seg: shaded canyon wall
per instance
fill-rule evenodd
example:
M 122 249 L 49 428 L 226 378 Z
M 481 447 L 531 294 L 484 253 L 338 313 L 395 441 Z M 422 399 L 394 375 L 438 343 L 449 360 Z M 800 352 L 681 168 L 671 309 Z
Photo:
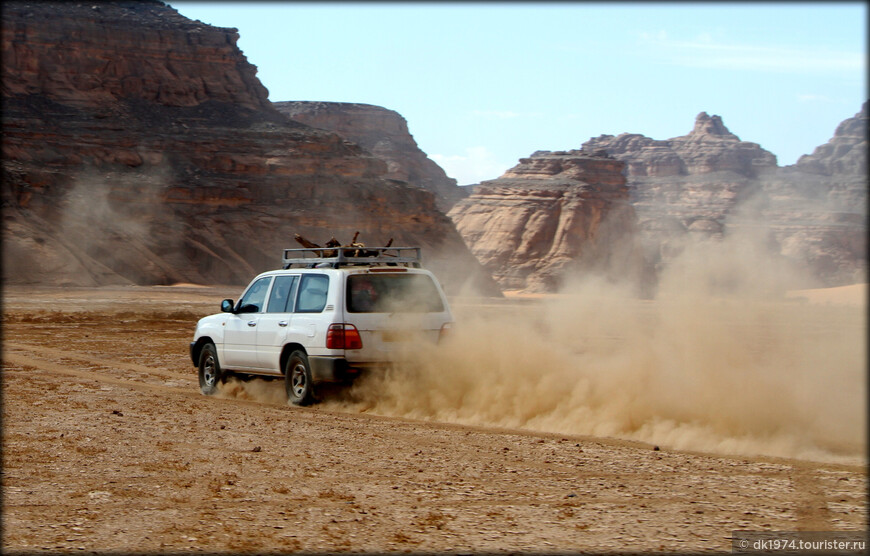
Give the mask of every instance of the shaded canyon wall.
M 452 290 L 471 287 L 497 294 L 493 283 L 470 253 L 449 219 L 437 207 L 434 193 L 390 176 L 388 164 L 342 136 L 292 121 L 273 108 L 255 70 L 237 47 L 238 30 L 214 27 L 189 20 L 161 2 L 107 2 L 80 4 L 65 2 L 7 2 L 3 9 L 3 278 L 6 283 L 68 285 L 205 283 L 210 284 L 244 284 L 256 273 L 280 266 L 280 249 L 295 246 L 294 232 L 323 243 L 332 235 L 345 242 L 360 230 L 360 240 L 370 245 L 386 243 L 423 245 L 425 258 Z

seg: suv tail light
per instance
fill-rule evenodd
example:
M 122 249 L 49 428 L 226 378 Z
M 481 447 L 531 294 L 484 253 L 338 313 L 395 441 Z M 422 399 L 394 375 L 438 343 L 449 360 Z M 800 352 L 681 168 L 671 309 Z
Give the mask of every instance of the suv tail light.
M 326 337 L 326 347 L 329 349 L 362 349 L 362 341 L 359 332 L 355 326 L 351 324 L 335 323 L 329 326 Z

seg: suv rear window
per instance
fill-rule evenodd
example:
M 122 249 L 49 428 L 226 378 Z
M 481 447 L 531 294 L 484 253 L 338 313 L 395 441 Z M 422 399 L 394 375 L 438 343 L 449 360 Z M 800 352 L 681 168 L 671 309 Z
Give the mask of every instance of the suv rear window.
M 347 276 L 347 311 L 353 313 L 406 312 L 443 312 L 444 307 L 441 297 L 431 278 L 424 274 L 358 274 Z

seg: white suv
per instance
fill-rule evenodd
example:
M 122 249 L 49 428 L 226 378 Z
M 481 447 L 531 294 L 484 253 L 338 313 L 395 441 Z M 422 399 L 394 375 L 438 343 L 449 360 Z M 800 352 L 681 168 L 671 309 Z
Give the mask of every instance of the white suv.
M 261 273 L 248 286 L 237 303 L 230 299 L 223 300 L 220 313 L 199 319 L 190 349 L 191 358 L 198 371 L 201 391 L 208 395 L 216 393 L 219 382 L 225 380 L 228 371 L 284 378 L 288 401 L 304 406 L 315 401 L 315 386 L 319 383 L 349 383 L 363 371 L 389 363 L 401 345 L 420 339 L 437 343 L 454 322 L 446 298 L 434 274 L 421 268 L 419 247 L 376 247 L 361 249 L 284 249 L 283 269 Z

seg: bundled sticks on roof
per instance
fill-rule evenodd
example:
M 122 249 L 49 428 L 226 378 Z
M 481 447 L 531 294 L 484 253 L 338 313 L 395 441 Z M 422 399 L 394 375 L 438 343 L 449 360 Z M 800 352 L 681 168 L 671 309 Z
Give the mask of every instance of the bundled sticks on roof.
M 358 230 L 354 235 L 352 240 L 349 244 L 343 245 L 333 236 L 325 245 L 326 249 L 315 243 L 310 241 L 299 234 L 295 234 L 294 238 L 299 244 L 308 249 L 317 249 L 318 256 L 325 258 L 330 258 L 338 256 L 338 249 L 334 248 L 341 248 L 345 257 L 377 257 L 383 255 L 383 250 L 368 250 L 364 244 L 357 241 L 360 233 Z M 391 247 L 393 240 L 391 237 L 384 247 Z
M 295 233 L 294 238 L 304 248 L 288 249 L 283 250 L 283 268 L 288 269 L 295 265 L 310 268 L 352 266 L 360 265 L 367 266 L 375 265 L 402 266 L 413 268 L 421 268 L 422 262 L 421 246 L 392 247 L 393 239 L 389 240 L 385 246 L 366 246 L 362 243 L 358 242 L 359 232 L 357 232 L 349 244 L 343 244 L 333 237 L 323 247 Z

